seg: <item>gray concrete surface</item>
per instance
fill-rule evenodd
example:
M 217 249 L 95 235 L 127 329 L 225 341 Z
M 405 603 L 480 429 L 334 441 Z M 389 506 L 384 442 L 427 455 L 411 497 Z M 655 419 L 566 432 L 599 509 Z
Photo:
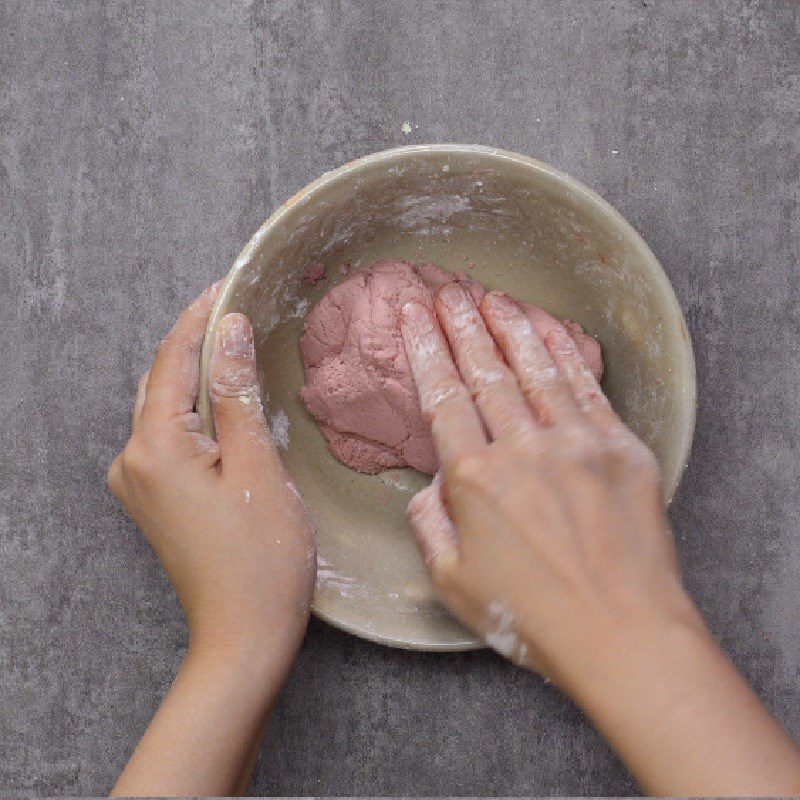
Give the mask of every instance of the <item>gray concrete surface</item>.
M 692 462 L 672 512 L 688 584 L 722 643 L 790 732 L 800 735 L 800 493 L 799 251 L 800 5 L 789 2 L 663 0 L 598 2 L 438 0 L 278 2 L 228 0 L 7 0 L 0 5 L 0 305 L 3 330 L 0 413 L 0 794 L 94 794 L 106 792 L 168 686 L 187 644 L 181 612 L 150 550 L 104 489 L 106 467 L 126 436 L 131 395 L 159 340 L 183 305 L 225 268 L 271 209 L 317 174 L 350 158 L 401 143 L 445 140 L 484 143 L 526 152 L 569 171 L 610 199 L 645 237 L 663 262 L 689 319 L 699 367 L 699 420 Z M 381 649 L 314 622 L 265 746 L 254 784 L 259 793 L 342 794 L 623 794 L 636 791 L 632 780 L 576 709 L 547 686 L 487 653 L 437 657 Z

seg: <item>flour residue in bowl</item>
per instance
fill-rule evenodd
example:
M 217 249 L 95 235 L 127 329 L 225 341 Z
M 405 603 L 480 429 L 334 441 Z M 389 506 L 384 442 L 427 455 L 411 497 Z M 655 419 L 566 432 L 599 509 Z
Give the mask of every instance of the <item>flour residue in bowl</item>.
M 277 446 L 285 450 L 288 449 L 290 440 L 290 421 L 287 414 L 282 408 L 270 416 L 270 429 L 273 440 Z

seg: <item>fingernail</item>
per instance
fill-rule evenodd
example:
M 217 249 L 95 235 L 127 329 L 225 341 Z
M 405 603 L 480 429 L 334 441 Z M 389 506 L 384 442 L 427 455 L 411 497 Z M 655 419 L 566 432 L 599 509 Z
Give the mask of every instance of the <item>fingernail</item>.
M 504 303 L 513 302 L 507 293 L 499 290 L 493 290 L 488 292 L 485 298 L 486 301 Z
M 401 308 L 401 320 L 408 323 L 417 322 L 422 319 L 423 307 L 416 303 L 412 302 L 408 302 Z
M 218 330 L 217 339 L 224 354 L 231 357 L 254 358 L 255 354 L 252 328 L 246 316 L 238 313 L 230 313 L 221 320 Z
M 497 312 L 509 312 L 518 307 L 515 301 L 504 291 L 494 290 L 486 294 L 482 302 L 482 307 Z
M 471 305 L 471 299 L 468 293 L 460 284 L 454 283 L 450 283 L 441 288 L 438 294 L 439 298 L 450 310 L 457 311 L 463 310 Z
M 198 298 L 196 302 L 201 302 L 204 304 L 209 301 L 214 301 L 216 298 L 222 285 L 223 281 L 221 280 L 212 284 L 205 289 Z
M 574 342 L 568 333 L 562 326 L 558 326 L 549 331 L 544 338 L 545 344 L 554 349 L 557 348 L 573 350 L 574 346 Z

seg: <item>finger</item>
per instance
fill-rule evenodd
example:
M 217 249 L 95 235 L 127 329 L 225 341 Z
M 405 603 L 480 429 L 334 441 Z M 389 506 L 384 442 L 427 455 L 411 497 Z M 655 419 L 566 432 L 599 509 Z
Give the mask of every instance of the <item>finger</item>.
M 587 365 L 594 373 L 598 381 L 602 378 L 603 368 L 601 348 L 598 341 L 583 331 L 582 327 L 577 323 L 569 321 L 561 322 L 543 309 L 532 304 L 521 304 L 524 313 L 528 316 L 541 339 L 546 340 L 548 334 L 555 329 L 565 330 L 573 340 Z
M 138 382 L 132 415 L 131 428 L 133 433 L 136 429 L 139 421 L 146 397 L 147 385 L 149 374 L 149 370 L 140 377 Z
M 184 311 L 160 345 L 149 374 L 146 396 L 141 414 L 142 420 L 170 419 L 193 410 L 198 393 L 200 352 L 205 332 L 206 324 L 220 285 L 220 281 L 207 289 Z
M 456 533 L 445 507 L 442 494 L 442 479 L 440 471 L 429 486 L 415 494 L 408 505 L 407 512 L 412 530 L 426 562 L 434 572 L 436 565 L 444 560 L 453 559 L 457 557 L 457 542 Z
M 451 356 L 444 336 L 433 312 L 418 304 L 409 303 L 404 306 L 401 316 L 401 328 L 406 351 L 418 392 L 423 413 L 430 421 L 433 439 L 441 465 L 447 467 L 461 455 L 487 443 L 481 421 L 467 389 L 461 381 Z
M 566 382 L 559 373 L 544 343 L 527 316 L 516 302 L 502 292 L 489 292 L 481 303 L 481 312 L 490 331 L 516 376 L 524 396 L 541 424 L 548 425 L 573 419 L 578 415 L 577 406 Z
M 204 432 L 202 419 L 197 412 L 191 412 L 176 418 L 177 424 L 177 429 L 180 433 L 179 442 L 185 454 L 199 460 L 208 467 L 214 466 L 219 462 L 220 454 L 219 444 Z
M 274 474 L 274 470 L 282 467 L 265 418 L 260 398 L 252 328 L 246 316 L 237 312 L 224 316 L 217 328 L 209 368 L 209 391 L 217 438 L 222 454 L 222 473 L 239 477 Z
M 614 411 L 592 372 L 588 367 L 576 344 L 569 334 L 564 329 L 552 329 L 545 338 L 545 344 L 558 369 L 568 382 L 579 409 L 583 414 L 604 431 L 623 425 Z
M 534 422 L 529 408 L 523 396 L 516 378 L 501 356 L 470 294 L 458 284 L 452 283 L 443 287 L 438 293 L 436 299 L 436 310 L 453 353 L 460 373 L 476 404 L 492 437 L 496 439 L 508 435 L 518 435 L 533 428 Z

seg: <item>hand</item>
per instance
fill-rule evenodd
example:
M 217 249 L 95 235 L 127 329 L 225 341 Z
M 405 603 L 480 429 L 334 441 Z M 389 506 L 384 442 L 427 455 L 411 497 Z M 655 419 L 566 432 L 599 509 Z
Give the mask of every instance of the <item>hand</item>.
M 258 387 L 252 331 L 245 316 L 230 313 L 220 323 L 210 365 L 210 393 L 218 442 L 202 434 L 200 418 L 194 409 L 198 391 L 199 353 L 214 293 L 209 290 L 187 309 L 162 343 L 148 376 L 141 382 L 133 414 L 131 439 L 109 468 L 109 486 L 155 549 L 185 609 L 192 644 L 207 646 L 260 646 L 285 667 L 289 664 L 304 634 L 312 600 L 315 557 L 313 530 L 301 500 L 282 465 L 265 420 Z
M 465 289 L 451 283 L 437 293 L 435 314 L 414 303 L 403 308 L 402 333 L 424 413 L 428 416 L 442 469 L 430 486 L 415 496 L 409 506 L 410 521 L 440 596 L 453 613 L 502 654 L 551 678 L 585 709 L 647 790 L 661 794 L 795 793 L 800 785 L 800 756 L 717 647 L 680 582 L 673 542 L 663 508 L 659 473 L 653 454 L 620 422 L 565 329 L 553 331 L 542 341 L 518 305 L 502 293 L 489 292 L 478 309 Z
M 652 453 L 619 421 L 565 330 L 553 331 L 543 343 L 521 308 L 506 295 L 488 293 L 479 312 L 469 294 L 455 283 L 441 289 L 435 303 L 442 329 L 434 315 L 418 305 L 404 308 L 403 333 L 424 413 L 429 416 L 442 467 L 439 479 L 413 499 L 408 512 L 441 596 L 457 616 L 505 655 L 562 683 L 621 625 L 652 625 L 663 620 L 701 624 L 680 584 L 673 544 L 663 510 L 658 469 Z
M 261 729 L 303 638 L 310 612 L 316 563 L 313 529 L 300 498 L 283 467 L 265 421 L 259 393 L 251 326 L 244 315 L 230 313 L 220 321 L 210 365 L 210 394 L 216 429 L 216 443 L 202 432 L 200 419 L 194 409 L 198 393 L 200 352 L 207 320 L 216 294 L 213 286 L 185 311 L 161 345 L 149 374 L 141 381 L 134 408 L 130 441 L 109 468 L 108 484 L 156 551 L 184 608 L 189 628 L 189 657 L 166 703 L 152 725 L 116 790 L 134 793 L 143 788 L 191 794 L 190 789 L 225 795 L 238 788 Z M 180 764 L 163 760 L 181 734 L 194 745 L 206 736 L 224 736 L 216 720 L 221 713 L 235 729 L 229 740 L 198 752 L 203 768 L 182 754 Z M 229 748 L 233 741 L 240 744 L 222 766 L 210 757 L 214 750 Z M 186 720 L 194 714 L 206 733 L 185 730 Z M 169 702 L 189 705 L 164 719 Z M 151 782 L 158 769 L 168 776 L 166 784 Z M 175 782 L 183 764 L 188 783 Z M 201 776 L 212 768 L 216 771 L 204 783 Z

